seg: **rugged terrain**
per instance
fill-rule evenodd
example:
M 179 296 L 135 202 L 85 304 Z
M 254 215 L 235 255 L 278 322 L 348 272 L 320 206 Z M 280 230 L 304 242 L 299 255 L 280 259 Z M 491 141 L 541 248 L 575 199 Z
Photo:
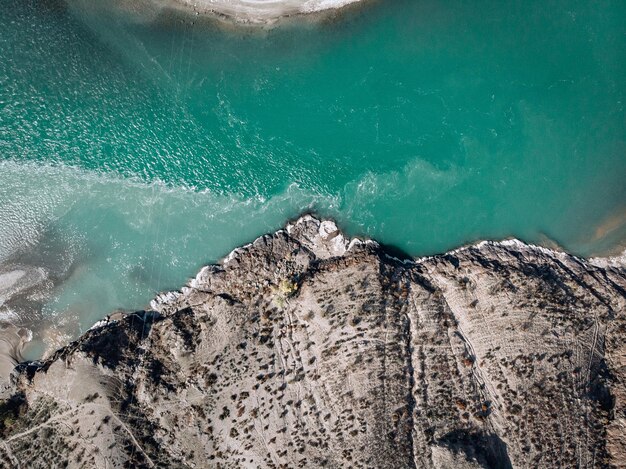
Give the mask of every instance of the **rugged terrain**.
M 5 390 L 0 419 L 2 464 L 6 467 L 165 467 L 330 467 L 334 468 L 625 467 L 626 268 L 618 263 L 602 266 L 572 256 L 514 241 L 485 242 L 442 255 L 415 260 L 398 260 L 373 241 L 347 240 L 333 223 L 305 216 L 282 230 L 234 251 L 219 265 L 207 266 L 183 290 L 160 295 L 149 310 L 104 322 L 44 362 L 20 365 Z

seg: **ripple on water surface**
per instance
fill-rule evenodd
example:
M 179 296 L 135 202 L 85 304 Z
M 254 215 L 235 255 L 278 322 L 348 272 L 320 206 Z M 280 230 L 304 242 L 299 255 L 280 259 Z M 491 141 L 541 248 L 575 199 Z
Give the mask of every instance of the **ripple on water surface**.
M 235 246 L 281 226 L 286 219 L 310 208 L 336 218 L 350 233 L 372 236 L 414 255 L 434 254 L 477 239 L 516 236 L 535 243 L 552 241 L 578 254 L 587 255 L 623 249 L 626 163 L 624 96 L 626 35 L 624 30 L 625 2 L 609 1 L 600 9 L 583 1 L 558 2 L 548 9 L 540 1 L 451 4 L 435 0 L 378 2 L 332 21 L 259 30 L 218 27 L 150 9 L 150 14 L 118 15 L 107 2 L 8 0 L 0 19 L 0 253 L 3 273 L 42 267 L 47 275 L 36 290 L 13 299 L 12 308 L 21 310 L 23 320 L 60 337 L 74 336 L 114 308 L 141 308 L 157 290 L 178 287 L 203 264 L 218 259 Z

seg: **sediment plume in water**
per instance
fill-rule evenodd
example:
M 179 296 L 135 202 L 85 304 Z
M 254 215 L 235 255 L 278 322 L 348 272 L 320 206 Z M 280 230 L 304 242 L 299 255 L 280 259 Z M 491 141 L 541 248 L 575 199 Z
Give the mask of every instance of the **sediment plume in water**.
M 0 382 L 6 382 L 16 365 L 24 360 L 22 354 L 24 347 L 32 338 L 32 334 L 30 330 L 16 326 L 6 321 L 0 321 Z

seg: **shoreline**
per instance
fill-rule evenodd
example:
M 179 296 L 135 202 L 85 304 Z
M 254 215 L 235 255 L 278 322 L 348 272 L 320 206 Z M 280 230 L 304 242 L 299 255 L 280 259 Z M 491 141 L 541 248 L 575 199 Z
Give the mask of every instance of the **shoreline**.
M 397 261 L 382 244 L 345 235 L 334 222 L 307 215 L 234 251 L 218 264 L 208 265 L 180 292 L 161 295 L 153 309 L 107 319 L 46 359 L 20 365 L 3 391 L 8 422 L 1 428 L 13 455 L 27 454 L 41 466 L 49 465 L 50 456 L 13 442 L 41 425 L 35 417 L 43 413 L 72 431 L 54 434 L 59 446 L 71 449 L 77 433 L 94 446 L 116 448 L 113 454 L 90 453 L 92 467 L 103 467 L 113 459 L 144 468 L 143 460 L 169 467 L 204 467 L 207 455 L 221 454 L 220 461 L 266 468 L 274 453 L 287 465 L 291 453 L 278 453 L 286 436 L 303 462 L 331 453 L 341 465 L 354 465 L 354 455 L 342 460 L 345 448 L 365 447 L 357 462 L 363 466 L 404 467 L 419 455 L 424 467 L 457 467 L 460 454 L 476 455 L 498 467 L 516 467 L 530 458 L 548 466 L 576 464 L 581 455 L 608 463 L 621 460 L 620 432 L 624 402 L 621 390 L 626 269 L 597 268 L 583 259 L 517 241 L 487 242 L 415 262 Z M 589 422 L 588 438 L 567 452 L 545 453 L 543 440 L 577 437 L 580 419 Z M 327 445 L 294 446 L 306 435 L 326 433 L 324 421 L 340 421 L 347 408 L 356 418 L 345 419 L 354 431 L 346 433 L 344 427 L 331 427 Z M 391 442 L 375 423 L 402 419 L 408 424 L 398 426 L 399 437 Z M 264 416 L 263 440 L 250 440 L 245 432 L 260 414 Z M 80 448 L 66 453 L 71 467 L 85 467 Z M 112 444 L 129 433 L 135 436 L 136 445 Z M 380 451 L 365 443 L 385 444 L 388 457 L 380 459 Z M 422 439 L 423 428 L 434 428 L 435 440 Z M 499 442 L 489 455 L 481 453 L 490 441 Z M 329 416 L 323 421 L 304 417 L 314 412 Z M 428 409 L 439 411 L 439 420 L 432 422 Z M 547 424 L 563 412 L 562 425 Z M 555 394 L 570 404 L 563 411 Z M 136 459 L 135 446 L 142 449 L 144 460 Z M 534 418 L 519 420 L 523 411 Z M 450 431 L 464 438 L 449 439 Z M 364 420 L 366 436 L 358 429 Z M 380 379 L 388 391 L 380 393 Z M 248 444 L 245 452 L 234 450 Z M 502 365 L 513 371 L 503 374 Z
M 4 321 L 0 321 L 0 384 L 7 381 L 15 368 L 18 364 L 24 362 L 22 353 L 26 345 L 32 338 L 32 332 L 28 329 L 19 327 L 9 322 Z
M 319 216 L 313 213 L 304 213 L 298 217 L 287 220 L 282 228 L 259 236 L 252 241 L 237 247 L 221 258 L 215 263 L 202 266 L 195 276 L 191 277 L 180 289 L 158 292 L 149 304 L 152 309 L 158 310 L 160 306 L 175 302 L 181 295 L 185 295 L 202 283 L 204 277 L 215 268 L 225 267 L 246 251 L 252 249 L 268 237 L 284 233 L 290 236 L 300 224 L 313 223 L 319 224 L 319 232 L 315 238 L 308 241 L 312 244 L 324 244 L 332 241 L 331 252 L 333 256 L 342 256 L 356 246 L 370 245 L 379 250 L 388 258 L 402 264 L 413 265 L 420 265 L 433 260 L 445 258 L 475 250 L 501 248 L 538 253 L 542 255 L 561 260 L 569 257 L 582 265 L 586 264 L 592 268 L 615 269 L 626 269 L 626 250 L 619 255 L 596 256 L 585 257 L 573 254 L 562 248 L 550 247 L 527 242 L 515 237 L 509 237 L 501 239 L 485 239 L 467 243 L 443 252 L 424 256 L 413 256 L 396 253 L 397 249 L 380 243 L 374 239 L 363 236 L 348 236 L 333 218 Z M 108 316 L 91 327 L 93 328 L 105 325 L 117 320 Z
M 192 14 L 198 17 L 211 18 L 238 25 L 261 26 L 273 26 L 292 18 L 320 18 L 339 13 L 351 8 L 363 5 L 367 0 L 259 0 L 247 1 L 237 0 L 233 1 L 227 0 L 171 0 L 169 7 L 176 11 L 181 11 Z
M 252 248 L 267 237 L 280 233 L 291 234 L 299 225 L 311 222 L 320 224 L 320 230 L 315 240 L 311 240 L 312 244 L 332 241 L 332 255 L 342 255 L 356 246 L 371 245 L 379 249 L 387 258 L 406 265 L 419 265 L 435 259 L 453 256 L 474 250 L 479 252 L 483 249 L 500 248 L 507 248 L 541 254 L 557 259 L 571 258 L 592 268 L 626 269 L 626 251 L 616 255 L 596 256 L 579 256 L 551 243 L 550 246 L 527 242 L 514 237 L 499 239 L 485 239 L 466 243 L 442 252 L 423 256 L 413 256 L 366 236 L 348 236 L 334 219 L 309 212 L 287 220 L 281 228 L 257 237 L 251 242 L 239 245 L 222 257 L 215 263 L 200 266 L 195 275 L 191 277 L 179 289 L 157 292 L 145 305 L 156 310 L 168 303 L 176 301 L 179 296 L 194 288 L 212 268 L 228 265 L 242 253 Z M 80 336 L 65 343 L 58 340 L 48 343 L 40 338 L 31 342 L 34 333 L 27 326 L 23 328 L 24 318 L 18 317 L 12 318 L 7 316 L 0 321 L 4 328 L 0 330 L 0 342 L 4 341 L 7 345 L 0 345 L 0 382 L 7 379 L 13 368 L 23 360 L 22 353 L 25 349 L 28 357 L 29 342 L 36 347 L 43 347 L 43 356 L 37 359 L 44 359 L 73 341 L 79 340 Z M 0 293 L 8 293 L 0 298 L 0 306 L 9 306 L 27 291 L 42 287 L 47 279 L 46 271 L 41 267 L 13 265 L 6 271 L 0 270 Z M 92 330 L 123 319 L 127 314 L 132 314 L 131 310 L 119 310 L 110 312 L 87 329 Z M 33 276 L 38 273 L 43 277 L 35 280 L 24 281 Z M 9 292 L 21 279 L 23 284 Z M 50 334 L 50 323 L 46 331 Z
M 129 0 L 113 0 L 105 6 L 81 0 L 67 3 L 70 9 L 83 15 L 93 16 L 94 21 L 103 15 L 112 15 L 119 21 L 141 24 L 177 24 L 181 22 L 187 24 L 201 24 L 228 29 L 246 29 L 262 31 L 297 21 L 304 23 L 317 23 L 334 20 L 362 8 L 378 3 L 378 0 L 214 0 L 140 0 L 136 2 Z

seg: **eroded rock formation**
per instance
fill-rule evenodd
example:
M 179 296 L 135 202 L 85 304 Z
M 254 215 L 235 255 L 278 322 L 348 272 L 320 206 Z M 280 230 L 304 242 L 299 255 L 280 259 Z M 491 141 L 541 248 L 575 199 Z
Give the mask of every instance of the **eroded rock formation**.
M 518 467 L 616 467 L 624 462 L 624 381 L 626 358 L 626 272 L 623 266 L 599 267 L 581 259 L 514 241 L 480 244 L 430 258 L 401 261 L 388 255 L 377 243 L 346 239 L 331 222 L 321 222 L 309 216 L 234 252 L 219 265 L 205 267 L 182 291 L 159 295 L 151 309 L 97 327 L 44 362 L 19 367 L 2 408 L 0 455 L 6 467 L 249 467 L 441 468 Z

